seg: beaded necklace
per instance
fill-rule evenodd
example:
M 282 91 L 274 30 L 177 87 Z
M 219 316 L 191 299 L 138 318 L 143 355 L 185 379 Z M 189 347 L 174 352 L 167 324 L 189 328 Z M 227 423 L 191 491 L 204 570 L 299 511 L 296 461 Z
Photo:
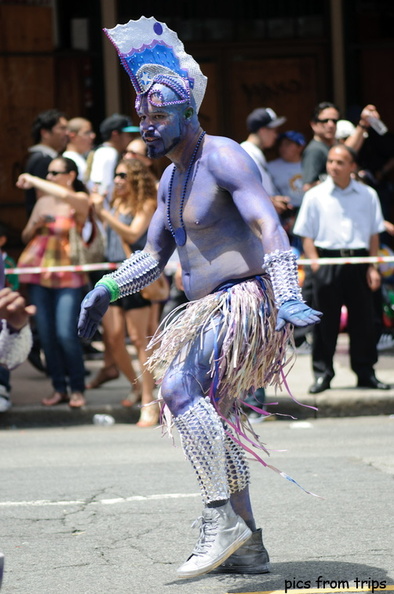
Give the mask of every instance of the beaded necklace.
M 185 200 L 187 187 L 192 168 L 198 152 L 201 143 L 206 133 L 204 130 L 200 136 L 194 150 L 187 170 L 180 200 L 179 209 L 180 227 L 174 229 L 171 221 L 170 212 L 172 195 L 172 191 L 176 167 L 174 164 L 168 188 L 168 196 L 166 208 L 167 221 L 169 229 L 174 238 L 177 245 L 182 247 L 186 242 L 186 230 L 184 225 L 183 216 L 184 202 Z

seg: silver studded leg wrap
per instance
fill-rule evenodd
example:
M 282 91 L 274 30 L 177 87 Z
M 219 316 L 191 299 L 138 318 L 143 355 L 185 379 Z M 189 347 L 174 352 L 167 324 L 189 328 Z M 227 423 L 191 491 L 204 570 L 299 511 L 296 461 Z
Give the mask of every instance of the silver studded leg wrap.
M 11 333 L 5 320 L 0 320 L 0 365 L 10 369 L 12 369 L 24 362 L 28 356 L 32 346 L 32 334 L 30 325 L 25 325 L 19 332 Z
M 205 505 L 213 501 L 226 500 L 230 497 L 227 484 L 225 447 L 224 442 L 225 436 L 223 426 L 217 413 L 208 399 L 202 398 L 186 412 L 174 418 L 175 424 L 179 432 L 183 449 L 186 457 L 191 463 L 196 473 L 202 494 L 203 501 Z
M 228 435 L 226 433 L 225 440 L 225 445 L 226 467 L 228 486 L 231 494 L 239 492 L 246 488 L 250 482 L 250 471 L 248 462 L 247 462 L 243 448 Z M 225 428 L 227 433 L 229 432 L 227 425 Z
M 274 250 L 275 251 L 265 255 L 263 267 L 268 274 L 272 284 L 276 304 L 278 308 L 285 302 L 291 300 L 303 301 L 300 287 L 298 281 L 297 260 L 295 255 L 291 250 L 285 251 Z
M 119 297 L 123 297 L 140 291 L 157 279 L 160 275 L 160 270 L 157 262 L 148 252 L 140 251 L 136 251 L 128 259 L 123 262 L 117 270 L 103 277 L 104 279 L 108 277 L 115 281 L 119 288 L 120 292 Z

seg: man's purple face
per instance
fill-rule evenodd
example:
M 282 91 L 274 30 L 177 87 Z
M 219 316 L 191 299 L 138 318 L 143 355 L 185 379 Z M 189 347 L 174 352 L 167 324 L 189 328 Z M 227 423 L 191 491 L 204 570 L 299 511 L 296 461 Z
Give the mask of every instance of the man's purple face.
M 140 118 L 140 129 L 142 137 L 147 146 L 147 156 L 151 158 L 159 158 L 171 152 L 179 143 L 182 138 L 184 117 L 185 105 L 155 106 L 148 101 L 147 94 L 141 97 L 138 110 L 138 114 Z M 160 97 L 163 97 L 164 102 L 171 101 L 177 98 L 172 91 L 163 85 L 154 85 L 160 92 Z

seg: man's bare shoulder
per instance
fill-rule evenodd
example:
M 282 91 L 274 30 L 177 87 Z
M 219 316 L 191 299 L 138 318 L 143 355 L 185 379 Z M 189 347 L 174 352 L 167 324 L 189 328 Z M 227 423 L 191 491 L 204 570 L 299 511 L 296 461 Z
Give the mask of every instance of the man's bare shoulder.
M 219 149 L 226 151 L 230 151 L 243 152 L 239 144 L 233 140 L 227 137 L 212 135 L 207 135 L 206 138 L 205 147 L 207 151 L 211 151 L 215 152 Z
M 250 158 L 238 143 L 229 138 L 220 136 L 207 136 L 207 140 L 204 146 L 204 154 L 207 160 L 207 167 L 216 175 L 220 173 L 224 175 L 231 173 L 233 176 L 237 168 L 248 169 L 252 167 Z

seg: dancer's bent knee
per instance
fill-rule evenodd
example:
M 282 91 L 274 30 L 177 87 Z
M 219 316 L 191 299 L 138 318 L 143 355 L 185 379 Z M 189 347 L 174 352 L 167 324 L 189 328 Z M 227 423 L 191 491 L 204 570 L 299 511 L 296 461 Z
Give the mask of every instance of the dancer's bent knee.
M 161 396 L 171 412 L 174 416 L 178 416 L 184 413 L 201 399 L 204 395 L 198 382 L 188 373 L 183 372 L 179 369 L 172 369 L 167 373 L 162 382 L 161 387 Z

